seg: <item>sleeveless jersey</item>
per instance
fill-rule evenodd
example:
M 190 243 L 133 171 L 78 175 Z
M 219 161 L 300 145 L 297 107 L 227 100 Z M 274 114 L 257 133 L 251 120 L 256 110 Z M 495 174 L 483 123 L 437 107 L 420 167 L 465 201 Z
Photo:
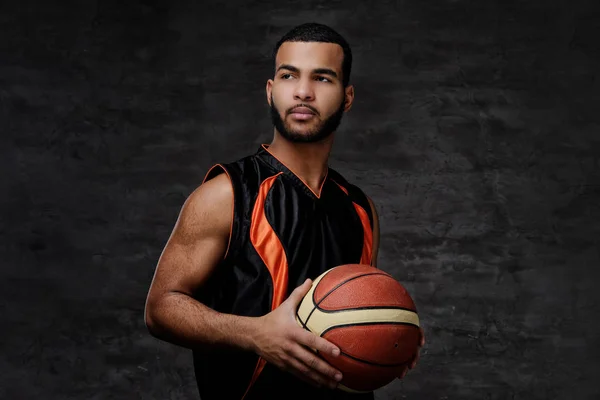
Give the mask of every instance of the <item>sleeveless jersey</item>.
M 372 240 L 373 214 L 366 195 L 357 187 L 347 182 L 339 173 L 329 167 L 319 193 L 315 193 L 304 181 L 268 151 L 268 145 L 262 145 L 256 153 L 229 164 L 217 164 L 208 171 L 203 183 L 222 173 L 227 174 L 233 186 L 234 200 L 230 237 L 225 257 L 207 283 L 194 297 L 218 312 L 251 317 L 263 316 L 279 306 L 293 290 L 308 278 L 313 280 L 328 269 L 345 264 L 372 264 Z M 312 400 L 339 399 L 374 399 L 373 394 L 349 394 L 340 390 L 318 389 L 268 363 L 250 351 L 220 350 L 194 350 L 193 355 L 196 379 L 201 400 L 308 399 Z

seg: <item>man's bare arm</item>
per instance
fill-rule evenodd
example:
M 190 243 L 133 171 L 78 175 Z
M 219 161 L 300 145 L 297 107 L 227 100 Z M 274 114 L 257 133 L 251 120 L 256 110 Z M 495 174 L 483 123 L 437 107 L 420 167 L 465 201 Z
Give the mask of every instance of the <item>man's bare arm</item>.
M 145 321 L 150 333 L 156 337 L 174 344 L 189 348 L 221 346 L 253 350 L 252 334 L 256 319 L 219 313 L 192 298 L 192 294 L 205 283 L 224 258 L 229 239 L 232 216 L 233 192 L 230 181 L 224 173 L 198 187 L 188 198 L 183 206 L 173 231 L 158 262 L 153 280 L 146 300 Z

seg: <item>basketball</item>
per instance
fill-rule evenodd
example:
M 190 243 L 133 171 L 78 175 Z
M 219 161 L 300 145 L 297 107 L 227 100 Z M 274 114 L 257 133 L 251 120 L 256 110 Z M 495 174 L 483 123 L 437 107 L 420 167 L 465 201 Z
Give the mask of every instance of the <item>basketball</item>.
M 337 358 L 327 354 L 318 354 L 328 363 L 342 372 L 343 378 L 337 388 L 349 392 L 368 392 L 381 388 L 400 376 L 405 367 L 409 365 L 418 350 L 420 338 L 419 319 L 414 302 L 404 287 L 388 273 L 369 265 L 349 264 L 329 269 L 314 280 L 311 288 L 301 302 L 297 311 L 296 320 L 300 326 L 324 338 L 340 348 L 341 353 Z

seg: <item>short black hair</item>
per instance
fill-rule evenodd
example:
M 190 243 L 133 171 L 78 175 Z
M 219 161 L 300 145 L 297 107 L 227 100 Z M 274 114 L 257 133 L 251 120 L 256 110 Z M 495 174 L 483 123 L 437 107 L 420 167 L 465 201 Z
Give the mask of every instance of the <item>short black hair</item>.
M 309 22 L 297 26 L 293 28 L 282 37 L 275 45 L 272 55 L 273 62 L 275 62 L 277 53 L 281 45 L 285 42 L 313 42 L 334 43 L 340 45 L 343 50 L 342 74 L 343 86 L 347 87 L 349 83 L 352 64 L 352 54 L 350 46 L 343 36 L 330 27 L 326 25 L 314 22 Z

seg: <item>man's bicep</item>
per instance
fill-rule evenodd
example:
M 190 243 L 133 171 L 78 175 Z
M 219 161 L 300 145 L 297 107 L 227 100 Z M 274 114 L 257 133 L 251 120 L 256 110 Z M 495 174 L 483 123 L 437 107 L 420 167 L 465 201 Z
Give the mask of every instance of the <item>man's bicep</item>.
M 180 292 L 190 295 L 207 280 L 222 260 L 224 256 L 227 243 L 217 237 L 211 236 L 201 238 L 192 243 L 182 243 L 175 241 L 167 243 L 156 269 L 155 283 L 160 292 L 164 293 L 169 292 Z
M 191 294 L 206 281 L 224 258 L 227 250 L 232 216 L 233 192 L 228 178 L 223 174 L 204 184 L 190 195 L 183 207 L 173 231 L 162 253 L 157 266 L 153 283 L 154 289 L 157 293 L 176 292 Z

